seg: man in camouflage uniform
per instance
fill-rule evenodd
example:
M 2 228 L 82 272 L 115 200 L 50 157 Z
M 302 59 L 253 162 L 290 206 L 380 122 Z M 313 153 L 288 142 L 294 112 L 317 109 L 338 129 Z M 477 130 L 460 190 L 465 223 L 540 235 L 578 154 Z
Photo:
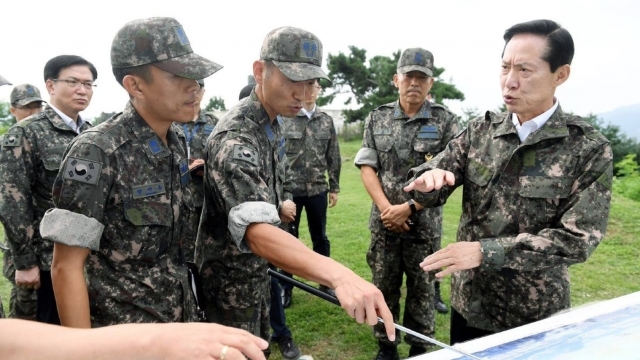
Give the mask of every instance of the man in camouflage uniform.
M 439 249 L 441 240 L 442 208 L 424 209 L 402 190 L 408 170 L 421 164 L 441 152 L 458 131 L 457 117 L 442 105 L 430 103 L 426 98 L 433 84 L 433 54 L 423 48 L 409 48 L 401 54 L 393 80 L 399 91 L 399 100 L 379 107 L 372 111 L 365 121 L 363 144 L 355 159 L 355 165 L 359 167 L 364 185 L 373 201 L 369 225 L 371 232 L 371 243 L 367 256 L 367 261 L 372 271 L 374 284 L 379 287 L 397 320 L 400 312 L 400 291 L 403 281 L 403 271 L 407 276 L 407 293 L 403 322 L 404 326 L 433 338 L 435 323 L 433 278 L 421 270 L 418 265 L 426 256 Z M 401 340 L 389 341 L 380 326 L 376 326 L 373 333 L 380 343 L 376 360 L 398 359 L 397 346 Z M 410 357 L 423 353 L 431 344 L 407 334 L 405 341 L 411 345 Z
M 44 79 L 51 99 L 43 112 L 31 116 L 13 125 L 4 137 L 0 159 L 0 180 L 4 185 L 0 190 L 0 220 L 4 225 L 13 256 L 15 268 L 15 282 L 17 287 L 37 289 L 37 303 L 36 320 L 59 325 L 57 308 L 52 286 L 50 269 L 53 252 L 53 244 L 41 236 L 38 228 L 45 211 L 53 207 L 51 189 L 62 160 L 62 154 L 69 143 L 80 133 L 88 129 L 91 125 L 78 114 L 89 105 L 93 94 L 94 82 L 97 78 L 97 71 L 92 64 L 79 56 L 63 55 L 52 58 L 46 63 L 44 70 Z
M 199 79 L 200 89 L 197 95 L 196 108 L 197 114 L 193 121 L 184 124 L 180 124 L 185 135 L 187 147 L 187 153 L 189 161 L 189 170 L 196 169 L 195 173 L 191 173 L 192 179 L 188 186 L 192 196 L 195 209 L 195 211 L 191 212 L 187 221 L 188 225 L 184 227 L 184 242 L 182 245 L 185 256 L 188 261 L 193 261 L 198 227 L 202 210 L 204 193 L 203 177 L 204 173 L 204 168 L 197 170 L 198 167 L 204 165 L 204 146 L 208 137 L 214 129 L 219 119 L 213 113 L 202 110 L 200 106 L 205 91 L 204 84 L 204 80 Z
M 410 192 L 416 201 L 426 206 L 441 206 L 456 187 L 463 186 L 462 214 L 456 242 L 428 257 L 421 265 L 426 272 L 449 267 L 435 275 L 441 277 L 452 272 L 452 298 L 451 343 L 461 342 L 530 323 L 545 318 L 570 307 L 569 265 L 585 261 L 604 237 L 609 213 L 612 175 L 612 151 L 608 140 L 580 117 L 563 113 L 555 96 L 555 89 L 567 80 L 574 51 L 573 40 L 568 31 L 549 19 L 513 25 L 505 32 L 501 79 L 502 94 L 508 111 L 498 114 L 490 112 L 470 122 L 467 128 L 449 143 L 445 151 L 429 162 L 412 170 L 410 174 L 414 180 L 404 189 Z
M 111 48 L 111 64 L 116 79 L 128 92 L 130 99 L 123 112 L 78 137 L 68 148 L 53 187 L 56 208 L 47 212 L 40 226 L 41 235 L 55 243 L 52 276 L 62 324 L 71 327 L 94 327 L 125 323 L 148 322 L 184 322 L 197 320 L 194 299 L 189 287 L 184 255 L 181 250 L 182 228 L 189 211 L 193 211 L 190 193 L 185 189 L 190 180 L 184 136 L 180 128 L 171 125 L 176 121 L 186 124 L 196 116 L 195 103 L 199 86 L 195 79 L 202 79 L 219 70 L 220 66 L 194 53 L 182 27 L 174 18 L 151 18 L 131 21 L 122 27 L 115 36 Z M 85 262 L 88 280 L 84 281 Z
M 322 43 L 315 35 L 297 28 L 283 27 L 271 31 L 264 40 L 259 61 L 253 63 L 253 73 L 257 84 L 250 96 L 242 100 L 221 119 L 205 147 L 206 174 L 204 207 L 196 247 L 196 261 L 202 275 L 209 319 L 222 324 L 245 329 L 268 340 L 269 334 L 269 280 L 267 274 L 269 263 L 300 276 L 334 288 L 344 309 L 358 321 L 373 325 L 377 322 L 376 309 L 385 321 L 389 335 L 394 336 L 391 316 L 379 290 L 333 260 L 315 253 L 294 237 L 278 227 L 281 221 L 290 222 L 295 216 L 295 204 L 284 196 L 285 165 L 286 159 L 282 124 L 276 120 L 279 115 L 293 117 L 301 110 L 306 91 L 311 91 L 318 78 L 327 78 L 321 69 Z
M 284 118 L 285 129 L 284 133 L 288 166 L 284 188 L 293 195 L 293 200 L 296 205 L 296 216 L 292 226 L 292 234 L 297 237 L 300 218 L 303 208 L 306 210 L 308 226 L 315 253 L 330 257 L 330 242 L 326 235 L 327 206 L 332 207 L 337 203 L 338 198 L 341 161 L 338 139 L 332 117 L 316 108 L 316 100 L 320 90 L 320 85 L 316 82 L 312 90 L 304 100 L 303 107 L 295 117 L 289 118 Z M 284 292 L 283 299 L 285 308 L 291 306 L 292 285 L 288 283 L 282 284 Z M 320 289 L 335 296 L 333 290 L 321 285 Z M 329 177 L 329 187 L 326 178 L 327 172 Z M 327 199 L 327 192 L 329 197 L 329 205 Z
M 15 268 L 10 250 L 7 246 L 4 250 L 3 269 L 3 274 L 12 284 L 9 309 L 10 307 L 9 317 L 30 320 L 36 320 L 37 299 L 36 290 L 19 287 L 15 285 Z M 35 86 L 28 84 L 14 86 L 10 96 L 10 101 L 11 105 L 10 110 L 17 122 L 21 121 L 31 115 L 42 112 L 43 102 L 39 90 Z M 4 136 L 0 136 L 0 144 L 4 138 Z
M 7 85 L 12 85 L 9 81 L 0 75 L 0 86 Z M 1 297 L 0 298 L 0 318 L 4 318 L 5 317 L 4 310 Z

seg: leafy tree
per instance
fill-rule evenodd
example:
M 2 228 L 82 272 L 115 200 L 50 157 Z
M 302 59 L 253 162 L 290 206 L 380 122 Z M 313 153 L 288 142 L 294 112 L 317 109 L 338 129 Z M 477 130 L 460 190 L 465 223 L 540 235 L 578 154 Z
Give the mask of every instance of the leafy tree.
M 221 97 L 213 96 L 215 97 L 210 98 L 210 99 L 206 107 L 205 106 L 205 111 L 209 111 L 216 110 L 225 111 L 227 110 L 224 101 Z
M 0 134 L 5 134 L 12 125 L 16 123 L 15 118 L 11 115 L 10 110 L 10 102 L 0 101 Z
M 394 52 L 391 57 L 385 56 L 374 56 L 367 61 L 366 50 L 350 45 L 350 54 L 345 54 L 341 52 L 337 55 L 328 54 L 328 60 L 329 76 L 333 83 L 332 91 L 318 99 L 318 105 L 322 106 L 333 101 L 338 94 L 351 94 L 344 104 L 349 105 L 355 100 L 356 104 L 361 105 L 359 109 L 347 109 L 342 111 L 347 123 L 365 119 L 369 112 L 376 107 L 383 104 L 395 101 L 398 95 L 392 80 L 402 51 Z M 435 83 L 430 91 L 436 102 L 441 103 L 445 99 L 451 99 L 464 100 L 464 94 L 453 85 L 442 80 L 441 75 L 446 69 L 435 67 L 434 72 Z

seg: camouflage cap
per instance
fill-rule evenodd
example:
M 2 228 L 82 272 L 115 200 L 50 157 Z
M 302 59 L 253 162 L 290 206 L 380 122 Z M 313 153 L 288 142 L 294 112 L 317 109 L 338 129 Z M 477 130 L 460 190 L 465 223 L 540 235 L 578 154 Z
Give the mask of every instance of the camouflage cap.
M 260 59 L 273 61 L 274 63 L 283 74 L 293 81 L 301 81 L 313 79 L 323 79 L 330 80 L 321 68 L 322 62 L 322 42 L 313 34 L 301 29 L 290 27 L 282 27 L 271 31 L 266 36 L 263 42 L 260 55 Z
M 111 48 L 111 63 L 113 68 L 125 68 L 151 64 L 161 69 L 181 77 L 192 79 L 202 79 L 211 75 L 223 67 L 194 53 L 182 25 L 175 18 L 163 17 L 156 18 L 140 19 L 134 20 L 124 25 L 114 37 Z
M 412 48 L 404 50 L 398 62 L 397 71 L 403 74 L 413 71 L 419 71 L 429 76 L 433 76 L 433 67 L 434 59 L 433 55 L 430 51 L 420 48 Z
M 12 85 L 12 83 L 11 83 L 5 78 L 1 76 L 0 77 L 0 86 L 5 85 Z
M 23 84 L 14 87 L 10 95 L 10 102 L 12 106 L 18 106 L 22 107 L 34 102 L 44 102 L 37 87 L 29 84 Z

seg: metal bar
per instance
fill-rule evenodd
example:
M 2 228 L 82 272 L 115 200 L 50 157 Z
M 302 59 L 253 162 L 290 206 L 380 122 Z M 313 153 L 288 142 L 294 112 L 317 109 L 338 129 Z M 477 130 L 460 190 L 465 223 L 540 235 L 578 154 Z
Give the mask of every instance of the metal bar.
M 289 283 L 311 294 L 319 297 L 336 305 L 340 305 L 339 301 L 337 298 L 319 290 L 299 281 L 284 275 L 271 269 L 268 269 L 268 274 L 278 279 Z M 455 352 L 475 360 L 483 360 L 483 359 L 455 348 L 451 346 L 402 326 L 394 323 L 395 328 L 408 334 L 410 334 L 430 343 Z M 378 322 L 385 324 L 382 318 L 378 317 Z

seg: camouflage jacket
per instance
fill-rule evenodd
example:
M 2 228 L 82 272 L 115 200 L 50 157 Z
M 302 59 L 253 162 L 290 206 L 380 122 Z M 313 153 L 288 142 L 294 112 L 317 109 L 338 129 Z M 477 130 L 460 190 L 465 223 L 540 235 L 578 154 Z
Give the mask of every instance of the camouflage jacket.
M 282 124 L 278 121 L 272 121 L 258 99 L 254 90 L 250 96 L 242 100 L 221 119 L 205 147 L 205 159 L 206 163 L 204 208 L 196 246 L 196 262 L 200 267 L 208 305 L 219 309 L 244 308 L 252 306 L 260 299 L 268 296 L 267 261 L 252 253 L 244 238 L 246 228 L 249 224 L 257 222 L 279 224 L 279 207 L 284 199 L 283 186 L 286 160 Z
M 458 132 L 457 117 L 444 106 L 425 101 L 422 107 L 413 118 L 409 118 L 402 110 L 398 101 L 383 105 L 373 110 L 366 119 L 362 145 L 355 159 L 355 166 L 367 165 L 375 169 L 385 195 L 391 204 L 402 204 L 412 197 L 402 190 L 409 170 L 422 164 L 445 149 L 446 145 Z M 440 207 L 433 209 L 424 209 L 410 217 L 415 226 L 402 236 L 430 241 L 441 237 L 442 211 Z M 382 232 L 386 230 L 380 218 L 380 212 L 376 205 L 372 204 L 369 226 L 370 231 Z
M 0 153 L 0 181 L 3 185 L 0 191 L 0 220 L 4 226 L 17 270 L 24 270 L 37 265 L 42 270 L 48 271 L 51 265 L 53 246 L 51 242 L 41 239 L 39 231 L 39 224 L 46 210 L 54 206 L 51 193 L 52 186 L 62 160 L 62 156 L 67 146 L 77 135 L 51 107 L 47 105 L 43 112 L 31 116 L 13 125 L 4 137 L 2 149 Z M 92 126 L 85 121 L 80 130 L 85 131 Z
M 123 323 L 192 321 L 196 319 L 194 300 L 187 283 L 187 271 L 180 248 L 182 225 L 193 206 L 187 184 L 190 179 L 187 162 L 185 142 L 181 129 L 173 125 L 167 133 L 167 144 L 161 141 L 129 102 L 123 112 L 77 137 L 67 150 L 53 187 L 53 194 L 56 210 L 48 211 L 40 231 L 50 240 L 74 246 L 83 246 L 92 249 L 86 265 L 90 302 L 92 327 Z M 73 233 L 74 226 L 90 230 L 92 222 L 103 224 L 103 229 Z M 58 214 L 55 222 L 47 218 Z
M 339 193 L 339 181 L 341 166 L 341 160 L 338 140 L 332 118 L 317 108 L 310 119 L 301 111 L 295 118 L 283 118 L 285 126 L 284 134 L 288 164 L 285 185 L 285 189 L 294 196 L 313 196 L 328 191 L 335 193 Z M 329 177 L 329 186 L 327 186 L 326 172 Z
M 579 117 L 565 114 L 558 108 L 544 126 L 531 134 L 521 143 L 509 113 L 488 113 L 470 122 L 467 129 L 450 142 L 445 151 L 429 162 L 411 171 L 409 175 L 416 176 L 429 169 L 438 168 L 453 172 L 456 179 L 455 186 L 428 193 L 413 192 L 415 200 L 428 206 L 441 206 L 456 187 L 463 185 L 463 203 L 457 241 L 480 241 L 484 257 L 480 267 L 455 273 L 452 278 L 452 306 L 464 316 L 470 326 L 497 332 L 523 325 L 549 316 L 570 306 L 569 275 L 567 266 L 586 260 L 602 240 L 606 231 L 611 195 L 612 167 L 612 150 L 606 138 Z
M 204 159 L 204 148 L 208 137 L 213 131 L 219 120 L 212 113 L 201 111 L 199 118 L 195 121 L 184 124 L 175 124 L 181 127 L 185 135 L 188 151 L 189 160 L 194 159 Z M 202 207 L 203 203 L 204 192 L 203 177 L 194 176 L 188 186 L 193 198 L 194 205 L 197 207 Z

